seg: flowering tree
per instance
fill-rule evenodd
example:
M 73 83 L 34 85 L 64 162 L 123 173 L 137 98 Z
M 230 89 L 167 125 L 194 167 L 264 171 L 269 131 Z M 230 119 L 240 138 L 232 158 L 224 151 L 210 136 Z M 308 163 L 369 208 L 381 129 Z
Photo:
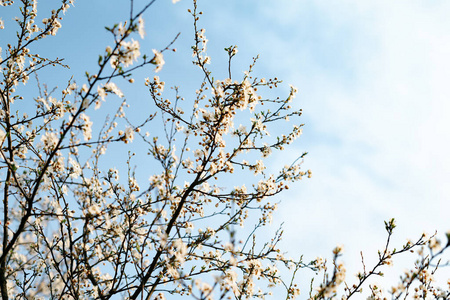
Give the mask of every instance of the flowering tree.
M 143 13 L 152 7 L 153 0 L 137 12 L 132 1 L 127 21 L 106 28 L 113 36 L 111 43 L 99 57 L 97 66 L 77 82 L 71 77 L 63 90 L 49 90 L 37 81 L 38 93 L 25 97 L 21 90 L 41 69 L 64 65 L 62 60 L 43 57 L 31 50 L 33 45 L 56 34 L 61 26 L 63 16 L 74 0 L 65 0 L 46 18 L 38 17 L 36 0 L 2 0 L 0 4 L 18 6 L 16 39 L 0 49 L 0 61 L 3 77 L 0 84 L 1 109 L 0 120 L 0 159 L 2 196 L 0 278 L 1 299 L 164 299 L 170 295 L 185 296 L 197 299 L 243 299 L 269 296 L 273 287 L 287 299 L 293 298 L 301 293 L 294 277 L 301 268 L 323 274 L 323 281 L 311 284 L 311 291 L 303 293 L 313 300 L 336 297 L 339 286 L 343 286 L 342 295 L 347 299 L 358 293 L 369 277 L 379 275 L 378 267 L 391 263 L 393 256 L 427 244 L 431 254 L 421 250 L 417 268 L 406 274 L 391 293 L 398 298 L 406 296 L 415 282 L 421 283 L 416 295 L 432 294 L 447 300 L 449 293 L 432 285 L 433 264 L 448 245 L 436 252 L 437 239 L 423 236 L 416 242 L 409 242 L 399 250 L 389 250 L 389 239 L 395 226 L 393 220 L 386 223 L 389 238 L 384 250 L 379 252 L 379 264 L 358 274 L 354 285 L 344 284 L 345 268 L 338 260 L 343 250 L 338 246 L 333 252 L 332 270 L 328 272 L 326 260 L 319 258 L 306 262 L 285 258 L 278 246 L 282 231 L 260 242 L 256 239 L 255 230 L 269 224 L 277 205 L 272 198 L 311 172 L 302 169 L 297 161 L 273 174 L 267 172 L 264 163 L 274 151 L 282 151 L 300 135 L 302 125 L 296 122 L 301 113 L 289 106 L 297 91 L 293 86 L 285 97 L 272 99 L 264 96 L 264 89 L 277 88 L 281 80 L 257 78 L 252 73 L 256 57 L 241 79 L 232 77 L 231 66 L 238 47 L 232 46 L 225 49 L 228 56 L 228 77 L 216 79 L 208 67 L 211 61 L 206 52 L 205 30 L 198 27 L 200 13 L 195 0 L 191 11 L 195 31 L 193 51 L 194 65 L 204 78 L 193 96 L 183 98 L 176 86 L 168 97 L 164 81 L 154 74 L 145 80 L 153 107 L 141 122 L 126 116 L 128 103 L 119 86 L 122 81 L 134 82 L 133 70 L 150 65 L 155 67 L 150 73 L 158 73 L 165 64 L 163 55 L 172 49 L 177 37 L 163 49 L 142 56 L 138 39 L 145 36 Z M 130 150 L 123 171 L 110 166 L 107 152 L 119 148 Z M 115 112 L 97 125 L 90 117 L 109 110 L 113 104 L 103 102 L 112 97 L 123 99 Z M 137 173 L 135 158 L 150 171 L 144 181 Z M 370 285 L 372 297 L 377 300 L 381 289 Z M 285 128 L 284 134 L 272 136 L 275 128 Z M 233 181 L 233 173 L 240 175 L 239 185 Z M 287 121 L 294 121 L 290 128 L 281 126 Z M 285 266 L 290 274 L 280 271 Z M 0 19 L 0 29 L 6 27 Z

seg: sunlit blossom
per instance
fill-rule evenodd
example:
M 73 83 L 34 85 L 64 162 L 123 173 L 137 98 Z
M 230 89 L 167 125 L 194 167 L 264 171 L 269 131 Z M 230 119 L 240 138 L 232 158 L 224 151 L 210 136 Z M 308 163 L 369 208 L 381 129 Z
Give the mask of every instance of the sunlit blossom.
M 138 24 L 138 32 L 141 38 L 144 39 L 145 33 L 145 27 L 144 20 L 141 15 L 140 17 L 139 15 Z
M 154 49 L 152 51 L 154 54 L 154 56 L 151 61 L 155 66 L 156 64 L 155 72 L 159 72 L 162 68 L 165 63 L 162 53 Z

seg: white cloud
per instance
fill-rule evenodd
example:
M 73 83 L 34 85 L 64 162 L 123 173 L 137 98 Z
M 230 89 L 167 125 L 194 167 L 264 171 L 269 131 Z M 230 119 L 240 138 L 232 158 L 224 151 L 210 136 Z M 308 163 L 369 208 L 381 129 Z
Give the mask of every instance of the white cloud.
M 304 107 L 306 123 L 304 139 L 299 141 L 299 149 L 309 151 L 310 155 L 305 160 L 305 166 L 313 170 L 313 179 L 303 183 L 284 197 L 281 214 L 284 219 L 288 243 L 292 250 L 325 254 L 338 242 L 346 244 L 349 252 L 348 258 L 358 259 L 359 250 L 382 247 L 385 233 L 382 221 L 393 216 L 398 220 L 397 241 L 401 243 L 407 238 L 417 238 L 423 230 L 433 233 L 437 228 L 442 236 L 449 229 L 448 214 L 450 210 L 450 88 L 450 37 L 448 33 L 450 22 L 446 14 L 450 7 L 449 2 L 389 1 L 335 1 L 322 1 L 311 3 L 287 1 L 278 1 L 274 6 L 262 8 L 263 16 L 275 24 L 273 30 L 254 37 L 255 41 L 264 37 L 271 46 L 260 49 L 266 56 L 262 61 L 267 68 L 282 73 L 277 75 L 298 86 L 300 106 Z M 291 28 L 288 35 L 275 35 L 280 28 Z M 320 19 L 307 18 L 309 13 Z M 283 61 L 275 63 L 281 56 Z M 358 261 L 351 266 L 356 268 Z

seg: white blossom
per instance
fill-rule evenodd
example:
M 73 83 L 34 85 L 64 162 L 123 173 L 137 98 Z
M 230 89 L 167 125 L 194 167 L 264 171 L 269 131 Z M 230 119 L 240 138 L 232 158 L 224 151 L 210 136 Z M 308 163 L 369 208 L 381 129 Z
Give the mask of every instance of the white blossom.
M 106 90 L 106 91 L 111 92 L 122 98 L 124 95 L 121 90 L 117 87 L 115 83 L 111 82 L 109 82 L 105 84 L 104 87 Z
M 154 49 L 153 50 L 154 56 L 151 61 L 155 66 L 156 64 L 155 72 L 159 72 L 162 68 L 165 63 L 162 53 Z
M 81 175 L 82 171 L 81 167 L 80 166 L 77 161 L 76 161 L 71 157 L 69 157 L 69 160 L 68 160 L 71 166 L 72 170 L 71 174 L 70 172 L 70 177 L 76 179 Z
M 41 141 L 43 143 L 44 149 L 53 150 L 54 148 L 57 144 L 59 140 L 59 138 L 57 134 L 53 132 L 47 132 L 42 136 Z
M 143 16 L 139 16 L 138 21 L 138 32 L 141 38 L 144 39 L 145 33 L 145 26 L 144 21 L 142 17 Z

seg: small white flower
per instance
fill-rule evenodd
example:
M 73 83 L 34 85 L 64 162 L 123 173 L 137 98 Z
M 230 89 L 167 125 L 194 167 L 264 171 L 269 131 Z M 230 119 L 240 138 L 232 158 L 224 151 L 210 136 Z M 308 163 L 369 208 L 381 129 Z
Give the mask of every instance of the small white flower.
M 125 143 L 132 142 L 134 138 L 134 132 L 133 128 L 129 127 L 127 127 L 125 131 Z
M 121 91 L 116 85 L 115 83 L 111 82 L 108 83 L 104 85 L 104 87 L 106 90 L 112 92 L 118 96 L 122 98 L 124 95 Z
M 90 214 L 96 216 L 94 215 L 99 215 L 101 213 L 101 209 L 100 208 L 97 204 L 93 204 L 88 207 L 88 211 Z
M 145 30 L 144 21 L 142 17 L 143 16 L 139 16 L 138 23 L 138 32 L 141 38 L 144 39 L 145 34 Z
M 49 149 L 52 150 L 57 144 L 59 140 L 59 139 L 56 133 L 51 132 L 47 132 L 42 136 L 41 141 L 43 144 L 45 149 Z
M 6 136 L 5 132 L 1 129 L 0 130 L 0 145 L 2 145 L 2 143 L 3 143 Z
M 71 164 L 72 168 L 72 174 L 71 172 L 70 177 L 76 179 L 81 175 L 82 171 L 80 166 L 77 161 L 76 161 L 70 157 L 69 158 L 69 163 Z
M 151 61 L 152 64 L 156 65 L 156 67 L 155 72 L 159 72 L 162 68 L 162 67 L 165 63 L 162 53 L 154 49 L 152 49 L 154 56 Z
M 105 88 L 103 88 L 99 86 L 98 85 L 97 92 L 99 97 L 100 97 L 102 101 L 105 101 L 106 93 L 104 89 Z

